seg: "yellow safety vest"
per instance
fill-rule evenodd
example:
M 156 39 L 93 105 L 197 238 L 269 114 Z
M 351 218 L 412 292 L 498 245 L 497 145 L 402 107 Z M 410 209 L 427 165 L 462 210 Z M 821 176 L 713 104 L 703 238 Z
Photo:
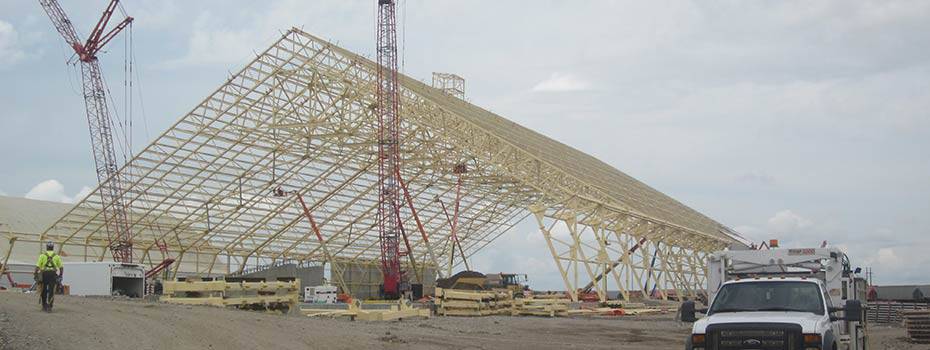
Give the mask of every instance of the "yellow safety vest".
M 60 257 L 52 251 L 46 251 L 45 253 L 41 254 L 37 263 L 37 267 L 38 267 L 44 271 L 54 271 L 60 269 L 62 265 Z

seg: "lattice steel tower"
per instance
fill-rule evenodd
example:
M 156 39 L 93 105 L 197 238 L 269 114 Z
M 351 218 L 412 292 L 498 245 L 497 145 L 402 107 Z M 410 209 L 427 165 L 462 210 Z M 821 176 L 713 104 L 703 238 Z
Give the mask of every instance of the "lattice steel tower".
M 118 4 L 118 0 L 111 0 L 100 19 L 92 31 L 85 43 L 81 43 L 71 21 L 56 0 L 38 0 L 50 18 L 57 30 L 74 51 L 80 63 L 83 80 L 82 88 L 92 144 L 100 195 L 109 247 L 116 262 L 133 262 L 132 238 L 129 227 L 126 205 L 123 198 L 124 190 L 121 177 L 118 171 L 117 158 L 112 134 L 113 122 L 109 114 L 107 103 L 106 90 L 96 54 L 121 31 L 129 26 L 134 18 L 128 16 L 109 31 L 105 32 L 108 23 Z
M 381 249 L 381 258 L 383 277 L 383 293 L 386 298 L 392 298 L 400 295 L 403 276 L 400 265 L 401 252 L 399 247 L 400 231 L 400 217 L 399 168 L 400 164 L 399 149 L 399 93 L 397 71 L 397 57 L 395 4 L 394 0 L 378 0 L 377 46 L 378 70 L 378 106 L 379 136 L 379 194 L 378 225 Z

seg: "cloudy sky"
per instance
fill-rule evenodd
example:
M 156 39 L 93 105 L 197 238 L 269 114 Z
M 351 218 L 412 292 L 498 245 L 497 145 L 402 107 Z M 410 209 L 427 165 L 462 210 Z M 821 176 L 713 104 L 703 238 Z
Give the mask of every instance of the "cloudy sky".
M 930 282 L 930 173 L 930 2 L 924 1 L 634 1 L 402 1 L 399 9 L 404 73 L 426 80 L 432 71 L 453 72 L 466 78 L 466 93 L 472 102 L 593 155 L 756 240 L 780 238 L 785 246 L 815 245 L 824 240 L 848 250 L 855 265 L 874 267 L 876 283 Z M 133 34 L 135 56 L 134 149 L 140 149 L 200 101 L 285 30 L 293 25 L 369 56 L 374 53 L 374 1 L 217 1 L 125 0 L 125 9 L 136 18 Z M 64 63 L 71 55 L 37 3 L 30 1 L 0 2 L 0 181 L 0 194 L 66 202 L 82 197 L 96 183 L 79 83 L 79 73 Z M 561 288 L 554 266 L 534 226 L 527 222 L 473 260 L 481 270 L 527 272 L 537 288 Z M 115 40 L 101 57 L 114 100 L 123 103 L 125 36 Z M 83 36 L 89 32 L 106 1 L 60 0 Z

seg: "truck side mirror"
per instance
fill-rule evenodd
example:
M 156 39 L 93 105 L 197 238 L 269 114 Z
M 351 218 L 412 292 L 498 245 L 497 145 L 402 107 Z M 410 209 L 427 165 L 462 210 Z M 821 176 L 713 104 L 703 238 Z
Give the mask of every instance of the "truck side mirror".
M 680 311 L 680 320 L 683 322 L 693 322 L 697 321 L 695 305 L 694 301 L 689 300 L 685 301 L 681 304 Z
M 862 321 L 862 306 L 860 300 L 847 300 L 845 304 L 844 313 L 844 317 L 846 321 L 851 322 L 858 322 Z

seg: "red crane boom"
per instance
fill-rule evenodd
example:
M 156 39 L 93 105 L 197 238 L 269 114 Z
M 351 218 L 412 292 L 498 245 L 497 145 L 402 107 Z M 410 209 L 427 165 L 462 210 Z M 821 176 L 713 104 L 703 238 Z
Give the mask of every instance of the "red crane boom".
M 401 233 L 400 210 L 401 203 L 399 173 L 400 160 L 399 151 L 399 92 L 397 76 L 397 54 L 395 8 L 395 0 L 378 0 L 377 43 L 378 73 L 379 165 L 379 195 L 378 224 L 381 252 L 381 258 L 383 277 L 383 293 L 385 298 L 396 298 L 402 293 L 403 275 L 400 264 L 401 251 L 399 238 Z
M 122 262 L 132 262 L 133 254 L 131 237 L 123 194 L 122 182 L 118 173 L 117 158 L 112 135 L 113 123 L 110 117 L 106 99 L 106 90 L 96 54 L 111 40 L 132 22 L 133 18 L 128 16 L 109 31 L 105 32 L 108 23 L 118 4 L 118 0 L 111 0 L 86 41 L 82 44 L 79 40 L 72 23 L 56 0 L 38 0 L 48 15 L 56 29 L 75 52 L 81 65 L 83 94 L 94 156 L 105 225 L 109 246 L 115 261 Z

